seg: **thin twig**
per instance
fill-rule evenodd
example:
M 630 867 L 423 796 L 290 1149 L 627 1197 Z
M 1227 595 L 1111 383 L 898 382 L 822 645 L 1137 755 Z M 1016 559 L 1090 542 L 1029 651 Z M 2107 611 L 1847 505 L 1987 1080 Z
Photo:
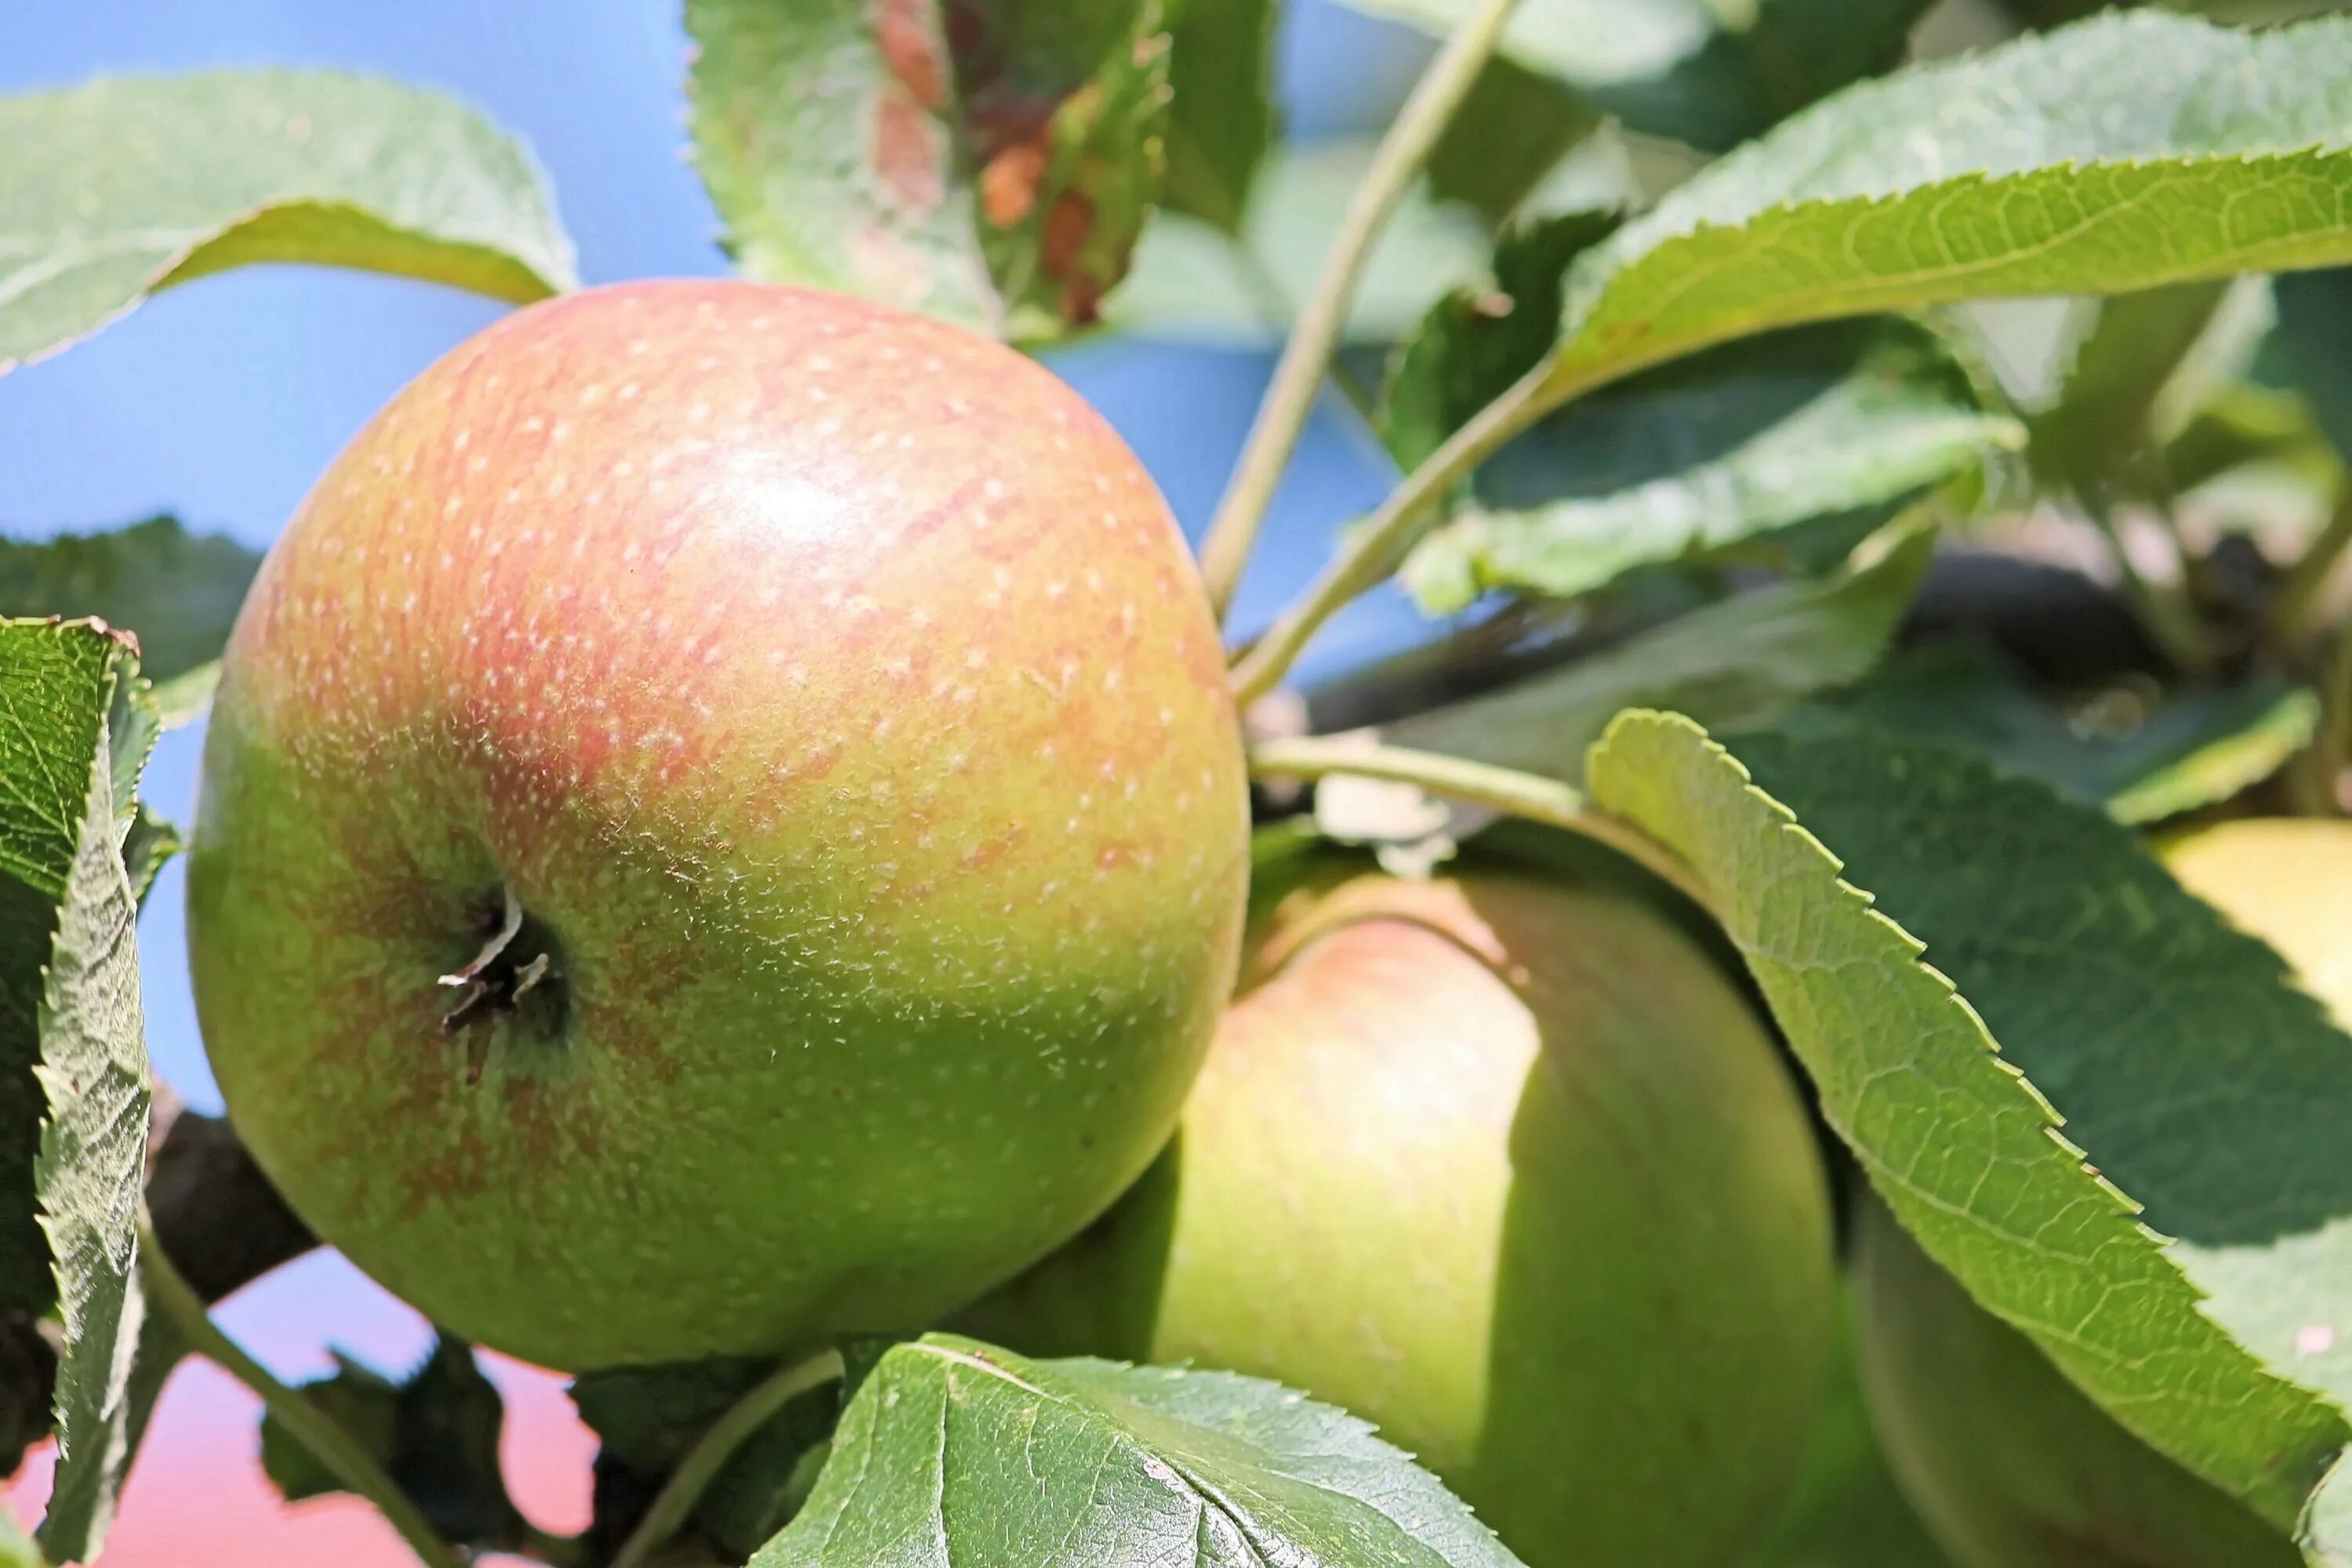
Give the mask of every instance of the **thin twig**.
M 658 1491 L 638 1523 L 613 1557 L 608 1568 L 644 1568 L 686 1522 L 701 1496 L 729 1459 L 763 1425 L 794 1397 L 844 1374 L 843 1362 L 837 1351 L 830 1349 L 787 1364 L 745 1394 L 698 1438 Z
M 2347 549 L 2352 545 L 2352 483 L 2348 486 L 2323 529 L 2282 579 L 2265 618 L 2265 628 L 2272 646 L 2285 648 L 2305 630 L 2305 623 Z
M 269 1414 L 350 1490 L 373 1504 L 426 1568 L 462 1568 L 458 1553 L 438 1535 L 408 1497 L 349 1433 L 303 1394 L 285 1384 L 251 1358 L 213 1322 L 202 1300 L 178 1271 L 155 1237 L 152 1222 L 142 1213 L 140 1235 L 141 1267 L 147 1297 L 176 1329 L 191 1350 L 215 1363 L 257 1395 Z
M 2339 786 L 2352 753 L 2352 627 L 2339 627 L 2332 639 L 2321 681 L 2321 710 L 2312 742 L 2291 778 L 2297 808 L 2306 816 L 2338 817 L 2347 815 L 2345 795 Z
M 2216 656 L 2212 637 L 2183 594 L 2144 574 L 2133 558 L 2108 499 L 2085 489 L 2076 491 L 2083 509 L 2108 543 L 2116 563 L 2125 601 L 2163 653 L 2184 672 L 2200 675 L 2212 668 Z
M 1249 749 L 1248 764 L 1253 777 L 1311 780 L 1337 773 L 1413 784 L 1430 793 L 1578 832 L 1626 856 L 1688 896 L 1704 910 L 1714 908 L 1708 889 L 1686 862 L 1641 830 L 1591 805 L 1583 793 L 1565 783 L 1518 771 L 1417 750 L 1328 738 L 1308 738 L 1260 743 Z
M 1557 402 L 1545 366 L 1539 366 L 1465 425 L 1401 482 L 1300 598 L 1288 606 L 1235 665 L 1234 678 L 1236 699 L 1244 707 L 1278 684 L 1313 635 L 1332 614 L 1386 577 L 1412 539 L 1426 512 L 1487 457 Z
M 1231 602 L 1279 480 L 1287 468 L 1345 328 L 1356 287 L 1375 239 L 1491 56 L 1516 0 L 1479 0 L 1417 82 L 1354 192 L 1318 279 L 1297 317 L 1229 486 L 1203 544 L 1201 566 L 1209 595 L 1221 617 Z

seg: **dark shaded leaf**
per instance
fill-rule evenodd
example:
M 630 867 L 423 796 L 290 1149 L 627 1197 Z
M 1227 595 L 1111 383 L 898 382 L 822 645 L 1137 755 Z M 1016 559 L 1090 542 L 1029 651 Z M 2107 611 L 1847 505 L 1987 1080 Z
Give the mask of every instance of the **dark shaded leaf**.
M 0 616 L 98 616 L 139 637 L 142 672 L 162 687 L 217 658 L 259 562 L 259 554 L 222 535 L 192 535 L 173 517 L 159 516 L 113 531 L 62 535 L 42 542 L 0 542 Z
M 1995 652 L 1979 643 L 1928 644 L 1908 651 L 1871 679 L 1839 697 L 1825 699 L 1790 721 L 1802 733 L 1855 725 L 1958 745 L 1989 757 L 2005 769 L 2039 779 L 2074 799 L 2104 808 L 2119 821 L 2142 825 L 2224 801 L 2273 773 L 2309 742 L 2316 724 L 2318 702 L 2310 691 L 2273 674 L 2227 686 L 2164 693 L 2150 683 L 2121 683 L 2062 702 L 2035 690 Z
M 2348 1436 L 2341 1404 L 2352 1383 L 2352 1337 L 2312 1331 L 2338 1321 L 2344 1249 L 2352 1240 L 2352 1150 L 2339 1131 L 2352 1100 L 2352 1047 L 2273 952 L 2183 890 L 2122 824 L 1952 748 L 1856 729 L 1820 737 L 1775 732 L 1740 738 L 1737 760 L 1684 719 L 1635 713 L 1615 722 L 1587 764 L 1595 800 L 1655 835 L 1692 867 L 1820 1094 L 1822 1109 L 1907 1230 L 1990 1310 L 2032 1337 L 2071 1380 L 2145 1440 L 2289 1529 Z
M 1409 471 L 1438 448 L 1457 428 L 1539 364 L 1555 342 L 1562 298 L 1561 279 L 1572 258 L 1612 232 L 1620 219 L 1616 213 L 1583 213 L 1541 219 L 1505 234 L 1496 244 L 1488 278 L 1450 292 L 1432 309 L 1403 344 L 1384 390 L 1381 419 L 1382 439 L 1401 468 Z
M 1832 521 L 1847 539 L 1883 520 L 1895 505 L 2022 444 L 2023 427 L 1994 405 L 1943 339 L 1902 320 L 1832 323 L 1732 344 L 1630 380 L 1555 412 L 1502 450 L 1475 476 L 1469 506 L 1412 552 L 1403 578 L 1426 610 L 1454 611 L 1492 588 L 1562 598 L 1588 593 L 1640 566 L 1790 543 L 1791 530 Z
M 504 1405 L 496 1389 L 480 1372 L 469 1347 L 443 1334 L 416 1370 L 397 1384 L 339 1353 L 334 1375 L 303 1385 L 303 1394 L 345 1428 L 382 1467 L 443 1540 L 488 1551 L 511 1547 L 526 1537 L 527 1528 L 506 1490 L 498 1460 Z M 261 1434 L 262 1468 L 289 1502 L 341 1491 L 341 1479 L 271 1417 L 264 1416 Z
M 2279 277 L 2273 284 L 2279 322 L 2273 344 L 2282 363 L 2306 401 L 2319 426 L 2339 455 L 2352 457 L 2352 268 L 2338 268 Z
M 1604 121 L 1592 107 L 1554 80 L 1499 57 L 1484 69 L 1433 150 L 1426 166 L 1431 189 L 1441 200 L 1466 202 L 1497 226 L 1512 216 L 1573 148 L 1596 134 Z
M 702 1363 L 610 1371 L 584 1375 L 572 1384 L 572 1395 L 583 1421 L 600 1437 L 595 1539 L 613 1544 L 626 1537 L 662 1483 L 716 1420 L 776 1370 L 772 1363 L 738 1358 L 720 1358 Z M 758 1428 L 730 1457 L 698 1498 L 689 1522 L 708 1542 L 732 1559 L 746 1558 L 787 1522 L 804 1500 L 842 1405 L 842 1386 L 836 1380 L 799 1394 Z
M 1172 95 L 1167 133 L 1167 168 L 1163 201 L 1168 210 L 1191 216 L 1232 233 L 1239 231 L 1257 171 L 1276 136 L 1277 113 L 1273 99 L 1275 12 L 1271 0 L 1171 0 L 1169 84 Z
M 1480 697 L 1409 717 L 1386 729 L 1384 738 L 1399 745 L 1441 752 L 1574 782 L 1581 778 L 1585 752 L 1618 711 L 1633 707 L 1671 709 L 1718 728 L 1766 722 L 1816 691 L 1845 685 L 1869 674 L 1887 650 L 1933 555 L 1934 529 L 1916 526 L 1896 536 L 1880 558 L 1832 580 L 1783 584 L 1699 609 L 1605 651 Z

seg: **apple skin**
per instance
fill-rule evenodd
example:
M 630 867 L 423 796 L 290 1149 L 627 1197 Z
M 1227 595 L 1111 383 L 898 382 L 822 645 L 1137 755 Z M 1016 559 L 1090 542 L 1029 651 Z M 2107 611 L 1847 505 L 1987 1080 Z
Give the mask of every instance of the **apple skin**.
M 432 366 L 354 438 L 271 551 L 234 631 L 211 723 L 189 878 L 188 938 L 200 1023 L 234 1125 L 299 1215 L 369 1273 L 457 1334 L 564 1370 L 791 1349 L 824 1334 L 920 1326 L 1050 1250 L 1105 1208 L 1165 1143 L 1233 984 L 1247 883 L 1246 781 L 1218 635 L 1183 541 L 1149 477 L 1116 435 L 1046 370 L 992 342 L 864 300 L 744 282 L 653 282 L 583 292 L 508 317 Z M 445 1036 L 455 992 L 436 983 L 481 951 L 509 891 L 527 922 L 492 973 L 513 1005 Z M 518 972 L 543 951 L 554 978 L 526 990 Z
M 1354 1412 L 1442 1477 L 1522 1559 L 1541 1568 L 1698 1568 L 1732 1562 L 1766 1530 L 1793 1478 L 1826 1363 L 1836 1310 L 1825 1176 L 1803 1107 L 1774 1048 L 1739 994 L 1670 921 L 1621 891 L 1484 867 L 1422 885 L 1367 875 L 1291 899 L 1270 920 L 1170 1151 L 1121 1205 L 1062 1251 L 960 1316 L 958 1326 L 1029 1352 L 1199 1364 L 1273 1378 Z
M 2240 1502 L 2143 1443 L 2072 1384 L 2025 1336 L 1986 1311 L 1914 1244 L 1891 1215 L 1872 1201 L 1858 1220 L 1856 1259 L 1862 1365 L 1874 1413 L 1898 1477 L 1948 1552 L 1966 1568 L 2292 1568 L 2303 1559 L 2290 1542 Z M 2352 823 L 2244 818 L 2194 830 L 2159 843 L 2160 854 L 2181 884 L 2246 931 L 2272 943 L 2340 1024 L 2352 1016 Z
M 1883 1205 L 1869 1199 L 1858 1212 L 1854 1238 L 1859 1359 L 1874 1424 L 1898 1480 L 1932 1534 L 1960 1568 L 2297 1568 L 2304 1559 L 2293 1543 L 2242 1504 L 2143 1443 L 2068 1381 L 2024 1334 L 1992 1316 L 1921 1250 Z
M 2241 929 L 2265 941 L 2282 955 L 2301 984 L 2325 1005 L 2339 1026 L 2352 1029 L 2352 822 L 2305 818 L 2247 818 L 2229 820 L 2169 836 L 2157 845 L 2162 859 L 2188 890 L 2208 902 Z

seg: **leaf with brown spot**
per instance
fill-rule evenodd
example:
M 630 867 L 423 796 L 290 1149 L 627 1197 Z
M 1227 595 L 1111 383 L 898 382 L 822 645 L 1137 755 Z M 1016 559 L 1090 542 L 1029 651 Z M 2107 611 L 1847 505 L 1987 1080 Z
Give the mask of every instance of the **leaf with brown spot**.
M 692 76 L 697 159 L 728 227 L 728 243 L 745 274 L 861 293 L 1003 337 L 1039 342 L 1095 321 L 1102 296 L 1119 280 L 1163 179 L 1170 54 L 1160 1 L 1063 0 L 983 7 L 953 0 L 832 0 L 784 8 L 759 0 L 688 0 L 687 24 L 700 46 Z

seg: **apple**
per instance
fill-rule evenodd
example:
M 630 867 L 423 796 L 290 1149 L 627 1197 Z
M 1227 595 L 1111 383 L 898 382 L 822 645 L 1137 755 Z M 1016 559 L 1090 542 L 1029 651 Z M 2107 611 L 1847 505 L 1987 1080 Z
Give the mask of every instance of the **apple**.
M 1874 1413 L 1899 1479 L 1948 1551 L 1966 1568 L 2291 1568 L 2303 1558 L 2287 1539 L 2240 1502 L 2143 1443 L 2069 1382 L 2025 1335 L 1978 1307 L 1961 1286 L 1923 1253 L 1890 1215 L 1873 1202 L 1859 1220 L 1856 1259 L 1861 1360 Z M 2352 1016 L 2352 823 L 2310 820 L 2235 820 L 2179 835 L 2158 847 L 2181 884 L 2247 931 L 2271 942 L 2340 1022 Z
M 1859 1360 L 1874 1425 L 1898 1480 L 1932 1534 L 1960 1568 L 2297 1568 L 2304 1559 L 2292 1542 L 2242 1503 L 2143 1443 L 2068 1381 L 2028 1338 L 1979 1306 L 1961 1286 L 1924 1253 L 1884 1206 L 1872 1199 L 1859 1212 L 1854 1237 Z
M 1194 1363 L 1274 1378 L 1356 1413 L 1446 1480 L 1524 1561 L 1548 1568 L 1695 1568 L 1730 1562 L 1769 1524 L 1800 1461 L 1834 1323 L 1833 1273 L 1824 1169 L 1791 1078 L 1741 994 L 1669 919 L 1617 888 L 1483 865 L 1421 885 L 1368 874 L 1293 899 L 1271 917 L 1169 1152 L 1129 1197 L 1069 1247 L 960 1316 L 958 1326 L 1030 1352 Z
M 2164 861 L 2185 888 L 2279 952 L 2302 984 L 2326 1007 L 2340 1027 L 2352 1028 L 2352 822 L 2310 818 L 2250 818 L 2231 820 L 2171 835 L 2158 845 Z
M 387 1287 L 457 1333 L 563 1370 L 789 1350 L 832 1333 L 921 1326 L 1066 1240 L 1129 1184 L 1165 1143 L 1233 985 L 1247 883 L 1245 771 L 1217 631 L 1182 539 L 1147 474 L 1111 430 L 1046 370 L 989 341 L 856 299 L 743 282 L 655 282 L 585 291 L 509 317 L 446 356 L 382 411 L 327 471 L 269 555 L 236 626 L 210 728 L 189 878 L 188 936 L 200 1022 L 232 1121 L 299 1215 Z

